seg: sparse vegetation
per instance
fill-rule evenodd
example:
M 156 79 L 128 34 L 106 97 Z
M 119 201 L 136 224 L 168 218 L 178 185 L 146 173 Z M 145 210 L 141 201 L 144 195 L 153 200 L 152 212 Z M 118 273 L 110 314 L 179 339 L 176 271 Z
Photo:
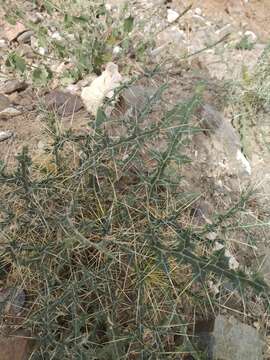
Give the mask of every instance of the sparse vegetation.
M 231 270 L 225 248 L 215 250 L 208 233 L 221 234 L 220 243 L 233 226 L 243 226 L 239 219 L 244 214 L 253 193 L 247 190 L 234 203 L 202 227 L 193 225 L 190 207 L 197 195 L 186 194 L 181 186 L 181 171 L 177 184 L 167 171 L 173 162 L 180 169 L 190 162 L 184 150 L 193 135 L 202 131 L 192 119 L 202 102 L 202 87 L 190 99 L 171 106 L 162 103 L 162 96 L 167 84 L 163 84 L 145 106 L 136 116 L 108 114 L 106 110 L 110 103 L 99 109 L 96 119 L 90 117 L 84 132 L 66 130 L 60 126 L 61 119 L 54 113 L 40 107 L 46 133 L 49 138 L 47 147 L 42 154 L 45 160 L 40 165 L 26 147 L 17 157 L 17 166 L 12 171 L 1 161 L 0 168 L 1 200 L 0 206 L 1 256 L 1 278 L 10 286 L 25 287 L 27 291 L 27 310 L 23 315 L 23 327 L 30 330 L 36 340 L 36 348 L 31 359 L 95 359 L 99 360 L 132 359 L 182 359 L 185 354 L 192 354 L 194 359 L 207 359 L 206 355 L 198 346 L 194 332 L 195 318 L 214 314 L 219 308 L 219 302 L 213 290 L 213 284 L 219 286 L 226 296 L 225 282 L 231 293 L 237 293 L 244 304 L 250 298 L 260 299 L 265 309 L 269 308 L 269 290 L 259 273 L 242 266 L 237 270 Z M 57 11 L 54 26 L 63 40 L 51 39 L 43 25 L 30 24 L 38 36 L 38 46 L 49 47 L 55 58 L 69 59 L 73 67 L 60 80 L 65 84 L 79 80 L 87 73 L 100 73 L 103 64 L 111 60 L 112 46 L 121 43 L 126 54 L 130 44 L 128 35 L 135 25 L 130 15 L 115 23 L 108 14 L 103 3 L 88 5 L 86 11 L 78 10 L 74 1 L 53 2 L 45 1 L 43 5 L 48 13 Z M 54 76 L 45 62 L 38 68 L 29 67 L 17 53 L 12 50 L 7 57 L 6 65 L 32 78 L 34 85 L 47 86 Z M 269 104 L 269 86 L 263 75 L 251 91 L 265 104 Z M 163 110 L 154 123 L 145 121 L 158 103 Z M 155 77 L 158 67 L 151 71 L 146 70 L 142 77 L 146 81 Z M 121 129 L 121 135 L 112 136 L 109 128 L 112 123 L 114 130 Z M 117 92 L 118 97 L 130 83 L 125 83 Z M 20 19 L 24 13 L 15 13 Z M 165 145 L 159 148 L 159 142 Z
M 188 322 L 192 320 L 182 314 L 183 302 L 188 301 L 192 309 L 198 301 L 204 307 L 214 306 L 209 298 L 208 279 L 229 279 L 235 288 L 243 292 L 247 285 L 260 295 L 266 296 L 266 285 L 255 277 L 231 270 L 223 250 L 213 252 L 205 234 L 226 222 L 245 205 L 245 197 L 225 214 L 217 217 L 216 222 L 200 231 L 182 223 L 183 195 L 177 191 L 177 186 L 164 176 L 164 171 L 172 159 L 183 165 L 186 160 L 179 151 L 185 139 L 194 130 L 188 121 L 200 100 L 196 95 L 190 102 L 177 105 L 160 117 L 159 124 L 142 129 L 141 123 L 125 121 L 126 135 L 115 140 L 110 137 L 102 125 L 108 120 L 103 113 L 102 122 L 98 118 L 91 124 L 88 135 L 77 135 L 71 132 L 58 132 L 57 119 L 50 116 L 48 127 L 52 140 L 48 153 L 53 155 L 52 162 L 55 172 L 33 168 L 31 158 L 26 149 L 19 155 L 17 169 L 12 174 L 2 165 L 0 181 L 2 185 L 1 229 L 7 242 L 1 262 L 11 264 L 8 275 L 10 283 L 26 284 L 29 294 L 30 311 L 25 321 L 25 326 L 31 328 L 38 339 L 38 349 L 34 358 L 67 359 L 78 358 L 114 359 L 138 357 L 143 358 L 175 358 L 182 353 L 191 351 L 195 359 L 202 358 L 186 334 L 190 331 Z M 166 139 L 167 146 L 164 151 L 148 151 L 148 160 L 142 158 L 142 151 L 160 136 Z M 155 166 L 150 170 L 147 164 L 149 159 L 155 159 Z M 115 126 L 123 124 L 120 119 L 116 119 Z
M 42 6 L 45 14 L 50 18 L 51 27 L 55 29 L 53 34 L 41 23 L 35 23 L 30 20 L 27 22 L 27 12 L 15 5 L 15 8 L 7 7 L 7 19 L 12 23 L 19 21 L 24 22 L 29 28 L 35 32 L 37 39 L 35 44 L 36 52 L 36 56 L 40 57 L 41 66 L 38 67 L 27 64 L 22 56 L 14 51 L 10 52 L 7 58 L 6 65 L 12 67 L 19 72 L 24 73 L 26 77 L 31 77 L 35 85 L 41 85 L 46 86 L 53 78 L 53 74 L 46 59 L 51 60 L 51 55 L 57 61 L 68 62 L 70 66 L 66 71 L 61 74 L 61 85 L 67 85 L 82 79 L 85 74 L 92 73 L 100 74 L 103 65 L 112 60 L 112 48 L 121 44 L 122 50 L 121 56 L 125 57 L 128 53 L 130 44 L 129 33 L 132 32 L 134 20 L 132 16 L 127 14 L 127 9 L 124 8 L 121 14 L 121 18 L 112 18 L 111 14 L 107 11 L 103 1 L 91 2 L 55 1 L 45 1 Z

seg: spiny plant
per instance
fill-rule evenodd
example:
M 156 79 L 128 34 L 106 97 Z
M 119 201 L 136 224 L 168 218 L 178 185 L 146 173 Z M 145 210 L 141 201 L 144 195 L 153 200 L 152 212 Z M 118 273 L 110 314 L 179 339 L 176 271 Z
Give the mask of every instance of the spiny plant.
M 194 359 L 203 359 L 205 355 L 198 350 L 193 338 L 189 336 L 192 320 L 192 313 L 183 315 L 183 302 L 188 300 L 192 305 L 206 291 L 208 278 L 229 279 L 234 287 L 242 293 L 247 287 L 268 301 L 268 289 L 264 282 L 242 271 L 230 270 L 224 250 L 214 251 L 206 235 L 231 217 L 244 206 L 246 198 L 242 197 L 236 205 L 203 230 L 197 231 L 190 226 L 183 226 L 181 219 L 183 211 L 183 195 L 178 185 L 166 175 L 166 169 L 173 161 L 183 166 L 190 160 L 182 152 L 188 138 L 200 129 L 192 126 L 191 119 L 201 100 L 200 94 L 196 94 L 189 101 L 177 104 L 171 109 L 163 111 L 155 122 L 146 122 L 155 103 L 161 101 L 163 89 L 157 91 L 137 116 L 128 115 L 109 117 L 104 109 L 100 109 L 96 118 L 90 120 L 87 133 L 81 134 L 71 131 L 59 131 L 55 115 L 44 113 L 51 138 L 48 148 L 54 171 L 46 171 L 34 166 L 31 157 L 26 148 L 17 156 L 18 166 L 12 173 L 1 164 L 0 181 L 1 185 L 0 226 L 2 235 L 6 240 L 2 248 L 1 263 L 10 265 L 6 275 L 4 265 L 2 277 L 7 276 L 9 284 L 23 284 L 27 291 L 29 312 L 23 326 L 31 330 L 37 344 L 32 359 L 177 359 L 185 354 L 192 354 Z M 108 125 L 112 121 L 114 129 L 121 128 L 121 135 L 112 136 Z M 208 297 L 204 296 L 203 304 L 207 307 Z M 166 145 L 162 147 L 157 146 L 162 140 Z

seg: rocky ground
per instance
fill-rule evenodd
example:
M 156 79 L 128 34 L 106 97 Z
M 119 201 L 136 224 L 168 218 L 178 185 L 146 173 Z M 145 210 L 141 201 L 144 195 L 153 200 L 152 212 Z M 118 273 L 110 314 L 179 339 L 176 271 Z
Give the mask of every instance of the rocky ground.
M 209 0 L 191 2 L 183 0 L 129 1 L 126 16 L 132 16 L 136 24 L 132 35 L 136 49 L 125 50 L 123 41 L 115 44 L 108 60 L 118 64 L 120 73 L 124 79 L 129 79 L 134 75 L 140 75 L 144 66 L 160 65 L 160 72 L 147 84 L 142 82 L 134 91 L 134 96 L 127 93 L 123 97 L 127 107 L 144 101 L 146 89 L 155 89 L 166 80 L 169 89 L 164 92 L 164 103 L 169 106 L 192 96 L 200 84 L 204 85 L 203 104 L 193 122 L 205 131 L 192 136 L 185 152 L 194 161 L 181 172 L 185 179 L 182 186 L 183 191 L 200 194 L 193 204 L 193 222 L 207 223 L 215 213 L 228 209 L 245 189 L 252 188 L 254 192 L 246 212 L 227 234 L 209 234 L 217 246 L 225 247 L 233 269 L 237 269 L 239 265 L 261 271 L 270 286 L 269 204 L 270 186 L 270 116 L 269 107 L 259 104 L 255 112 L 247 101 L 245 95 L 250 88 L 245 79 L 258 79 L 257 68 L 270 36 L 268 25 L 270 13 L 270 1 L 231 1 Z M 47 145 L 46 125 L 41 114 L 49 109 L 58 112 L 63 127 L 76 129 L 79 133 L 84 131 L 89 118 L 80 95 L 82 89 L 98 76 L 93 72 L 79 80 L 69 76 L 74 66 L 73 57 L 55 58 L 50 43 L 42 42 L 33 28 L 41 25 L 49 29 L 49 39 L 64 40 L 56 25 L 57 18 L 46 13 L 41 3 L 25 2 L 23 6 L 27 16 L 26 22 L 17 20 L 11 24 L 7 21 L 8 7 L 0 8 L 0 157 L 8 166 L 13 167 L 16 154 L 27 144 L 37 164 L 46 163 L 43 152 Z M 209 348 L 209 358 L 226 359 L 270 359 L 268 313 L 257 298 L 250 299 L 248 304 L 240 304 L 236 294 L 225 297 L 219 294 L 219 284 L 212 284 L 212 291 L 216 293 L 222 309 L 221 314 L 216 316 L 211 326 L 198 324 L 197 334 L 205 334 Z M 17 341 L 3 334 L 0 340 L 1 359 L 27 359 L 29 337 L 20 330 Z M 106 7 L 114 19 L 118 18 L 125 0 L 107 0 Z M 177 180 L 179 176 L 179 168 L 173 162 L 167 172 Z M 20 292 L 14 295 L 19 307 L 23 307 L 24 295 Z M 4 285 L 0 290 L 0 303 L 9 296 Z M 225 241 L 224 246 L 217 240 L 222 236 Z M 266 53 L 266 62 L 270 63 L 270 53 Z M 149 47 L 137 47 L 142 43 L 147 43 Z M 24 73 L 20 74 L 21 67 L 26 67 Z M 39 86 L 42 81 L 47 82 L 45 86 Z M 12 56 L 15 50 L 19 58 Z M 159 113 L 157 108 L 154 117 Z

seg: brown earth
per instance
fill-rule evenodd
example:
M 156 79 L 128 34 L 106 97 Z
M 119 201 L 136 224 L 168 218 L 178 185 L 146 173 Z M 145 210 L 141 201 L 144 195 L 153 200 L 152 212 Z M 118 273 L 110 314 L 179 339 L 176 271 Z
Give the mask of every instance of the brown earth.
M 195 0 L 193 3 L 193 8 L 199 7 L 207 17 L 214 22 L 223 21 L 224 23 L 229 22 L 234 22 L 238 26 L 255 32 L 261 42 L 266 42 L 270 37 L 269 21 L 270 15 L 270 1 L 266 1 L 252 0 L 248 2 L 235 0 Z M 6 160 L 11 160 L 14 156 L 24 145 L 28 145 L 32 149 L 37 149 L 38 144 L 44 137 L 43 131 L 44 127 L 38 116 L 38 111 L 23 111 L 23 114 L 9 120 L 0 120 L 0 131 L 7 130 L 11 130 L 15 132 L 15 137 L 0 144 L 0 158 Z M 81 116 L 75 116 L 72 121 L 73 125 L 83 128 L 83 124 L 85 124 L 86 115 L 85 113 Z M 176 0 L 168 2 L 168 5 L 173 8 L 175 6 L 188 6 L 191 1 L 182 1 Z M 3 9 L 1 9 L 0 16 L 0 24 L 5 24 Z M 36 97 L 33 95 L 32 106 L 38 106 Z M 2 38 L 5 30 L 4 25 L 0 30 L 0 38 Z M 63 124 L 70 124 L 70 121 L 65 120 Z M 0 60 L 1 58 L 1 50 L 0 52 Z M 14 99 L 14 94 L 11 95 Z
M 224 22 L 233 20 L 237 24 L 245 28 L 252 31 L 258 35 L 260 41 L 265 42 L 270 40 L 269 20 L 270 12 L 270 1 L 266 0 L 251 0 L 247 1 L 241 0 L 196 0 L 192 3 L 194 7 L 200 7 L 203 11 L 208 17 L 216 20 L 219 19 L 223 19 Z

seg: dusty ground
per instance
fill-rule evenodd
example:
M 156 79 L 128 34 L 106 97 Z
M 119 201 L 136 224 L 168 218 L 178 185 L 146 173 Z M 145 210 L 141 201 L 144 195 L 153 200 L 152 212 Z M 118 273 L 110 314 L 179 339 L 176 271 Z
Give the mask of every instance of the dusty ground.
M 198 0 L 198 1 L 193 2 L 194 6 L 200 7 L 205 13 L 209 17 L 216 20 L 221 18 L 224 22 L 232 22 L 238 26 L 254 32 L 258 35 L 259 41 L 264 42 L 269 41 L 269 34 L 268 25 L 269 21 L 270 5 L 269 1 L 265 0 L 251 0 L 247 1 L 241 0 L 237 1 L 233 0 L 212 0 L 202 1 Z
M 258 38 L 258 45 L 253 51 L 247 52 L 239 52 L 230 60 L 230 69 L 234 69 L 236 75 L 244 62 L 249 66 L 255 64 L 264 46 L 260 45 L 265 43 L 269 37 L 268 25 L 270 10 L 270 3 L 267 1 L 235 1 L 205 0 L 203 1 L 196 1 L 192 4 L 194 9 L 197 7 L 201 9 L 203 14 L 208 21 L 220 28 L 230 24 L 233 32 L 248 30 L 254 31 Z M 29 111 L 22 105 L 21 109 L 22 114 L 8 121 L 0 119 L 0 130 L 12 130 L 16 134 L 14 138 L 2 143 L 0 147 L 0 157 L 5 159 L 13 157 L 24 145 L 28 145 L 33 149 L 37 148 L 40 141 L 44 140 L 44 134 L 42 131 L 45 125 L 40 122 L 37 111 Z M 223 78 L 228 76 L 228 68 L 217 59 L 216 55 L 210 54 L 206 56 L 204 54 L 191 61 L 191 73 L 195 71 L 201 75 L 203 69 L 209 72 L 208 77 L 210 81 L 216 77 Z M 167 1 L 167 6 L 180 12 L 184 10 L 190 3 L 189 1 L 180 1 Z M 35 92 L 28 88 L 28 100 L 23 103 L 37 108 L 40 98 Z M 86 113 L 78 115 L 74 114 L 73 124 L 79 127 L 85 123 Z M 15 94 L 10 95 L 11 101 L 15 104 L 21 103 L 18 99 L 26 97 L 26 94 Z M 191 33 L 188 42 L 197 49 L 197 43 Z M 224 64 L 232 55 L 231 51 L 227 51 L 225 55 L 223 54 Z M 176 87 L 181 77 L 174 76 L 173 82 Z M 0 39 L 5 34 L 3 25 L 0 30 Z M 140 0 L 138 6 L 145 6 L 144 0 Z M 183 21 L 192 23 L 192 19 L 187 20 L 183 17 Z M 5 53 L 5 49 L 0 49 L 0 55 Z M 163 14 L 166 18 L 165 6 L 163 6 Z M 68 126 L 69 120 L 65 119 L 64 123 Z M 13 77 L 12 73 L 8 76 L 5 73 L 5 77 Z M 201 31 L 196 28 L 195 35 Z M 108 1 L 113 4 L 120 1 Z M 202 45 L 199 37 L 199 48 Z M 183 45 L 179 44 L 179 51 Z M 205 71 L 203 71 L 203 76 L 205 79 Z M 202 23 L 201 28 L 206 26 Z M 3 18 L 3 9 L 2 11 L 2 20 Z M 195 68 L 192 67 L 195 63 Z M 230 31 L 231 27 L 227 29 Z

